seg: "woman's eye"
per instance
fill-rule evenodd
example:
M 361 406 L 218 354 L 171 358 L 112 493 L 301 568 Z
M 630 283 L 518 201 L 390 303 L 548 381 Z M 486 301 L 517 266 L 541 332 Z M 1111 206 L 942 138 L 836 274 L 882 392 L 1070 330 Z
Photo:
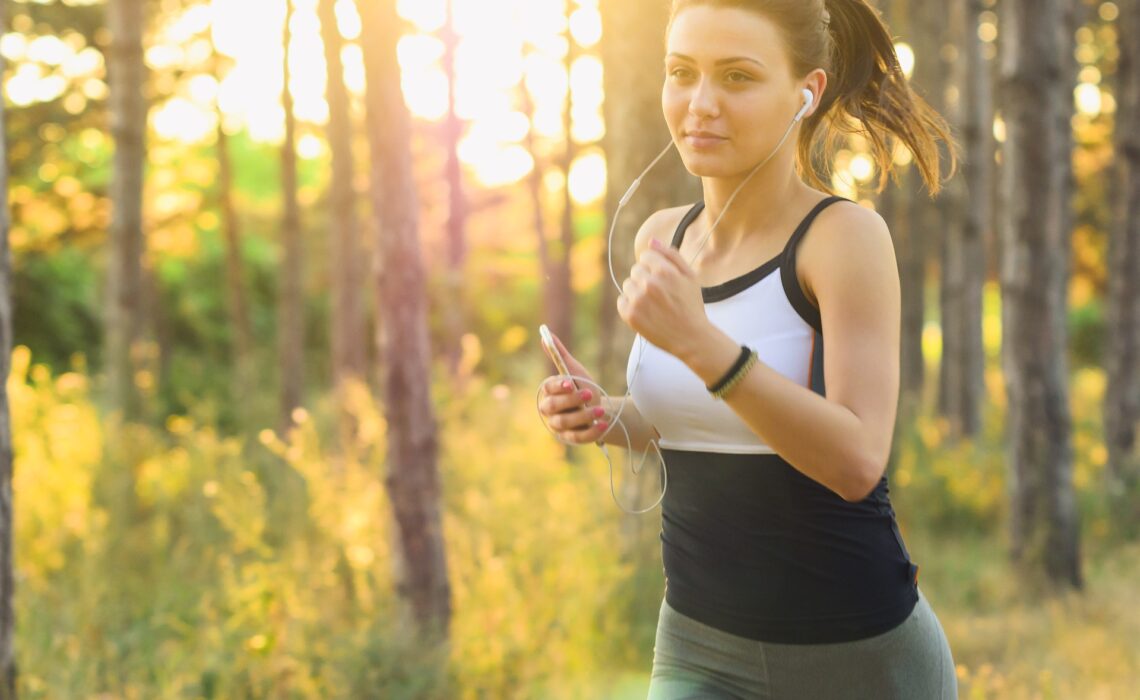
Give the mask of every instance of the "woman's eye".
M 751 80 L 751 76 L 745 73 L 737 71 L 732 71 L 725 76 L 731 82 L 740 82 L 744 81 Z
M 681 79 L 687 78 L 689 75 L 689 70 L 682 68 L 675 68 L 669 72 L 669 76 L 674 78 Z

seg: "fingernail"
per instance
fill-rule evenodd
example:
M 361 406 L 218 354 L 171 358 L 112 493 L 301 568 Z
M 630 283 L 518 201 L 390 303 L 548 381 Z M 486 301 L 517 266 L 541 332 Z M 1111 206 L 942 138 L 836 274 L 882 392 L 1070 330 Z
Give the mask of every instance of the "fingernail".
M 588 390 L 584 390 L 579 394 L 583 400 L 588 401 L 592 398 L 592 392 Z
M 598 406 L 600 407 L 595 407 L 593 413 L 595 417 L 602 417 L 605 413 L 605 408 Z
M 563 381 L 562 386 L 563 389 L 570 389 L 571 387 L 571 382 L 567 380 L 568 381 Z
M 598 427 L 603 431 L 607 429 L 609 425 L 607 421 L 601 421 L 597 423 Z
M 651 237 L 650 244 L 651 248 L 658 250 L 661 249 L 661 244 L 659 240 Z

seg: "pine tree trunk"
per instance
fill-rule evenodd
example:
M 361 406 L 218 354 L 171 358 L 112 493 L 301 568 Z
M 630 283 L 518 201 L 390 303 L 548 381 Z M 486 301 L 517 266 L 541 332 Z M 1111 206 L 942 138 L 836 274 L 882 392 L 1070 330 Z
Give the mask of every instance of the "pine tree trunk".
M 563 198 L 560 231 L 559 255 L 553 261 L 554 276 L 548 281 L 552 288 L 550 296 L 552 305 L 549 311 L 549 325 L 568 348 L 576 347 L 574 337 L 574 301 L 572 287 L 572 255 L 574 243 L 574 206 L 570 189 L 570 174 L 576 151 L 572 136 L 572 94 L 571 67 L 577 55 L 576 46 L 569 28 L 569 15 L 573 8 L 572 0 L 565 0 L 567 23 L 564 37 L 568 47 L 565 62 L 567 81 L 567 91 L 563 106 L 563 127 L 565 142 L 560 165 L 564 176 Z
M 944 220 L 939 210 L 939 203 L 929 197 L 916 170 L 912 168 L 907 179 L 907 198 L 910 204 L 909 227 L 898 234 L 899 259 L 902 306 L 900 377 L 904 395 L 922 396 L 926 385 L 926 370 L 922 341 L 925 325 L 928 257 L 938 250 L 944 235 Z M 945 7 L 943 3 L 921 3 L 909 9 L 910 38 L 915 52 L 915 66 L 911 81 L 915 88 L 933 108 L 941 112 L 943 108 L 944 71 L 940 50 L 943 39 Z
M 450 592 L 442 528 L 440 480 L 438 470 L 438 430 L 430 396 L 430 350 L 427 323 L 426 283 L 418 233 L 418 198 L 412 171 L 410 118 L 403 100 L 396 48 L 400 28 L 395 0 L 358 2 L 363 25 L 362 44 L 364 49 L 368 100 L 368 124 L 373 172 L 372 197 L 379 226 L 378 311 L 387 330 L 382 334 L 385 379 L 384 397 L 389 439 L 387 490 L 396 521 L 397 541 L 395 569 L 398 595 L 408 604 L 418 631 L 428 638 L 446 642 L 451 614 Z
M 1107 382 L 1104 409 L 1106 442 L 1108 450 L 1107 480 L 1114 507 L 1114 518 L 1121 527 L 1133 533 L 1140 527 L 1140 442 L 1136 439 L 1140 426 L 1140 47 L 1134 39 L 1140 31 L 1140 0 L 1122 0 L 1118 26 L 1120 56 L 1117 70 L 1116 153 L 1117 182 L 1115 224 L 1110 234 L 1108 258 L 1108 292 L 1106 322 L 1108 334 L 1105 351 Z
M 218 161 L 218 204 L 225 247 L 227 300 L 234 340 L 235 366 L 235 379 L 232 397 L 237 402 L 254 390 L 252 374 L 253 334 L 247 298 L 242 251 L 240 224 L 233 198 L 233 168 L 230 153 L 229 136 L 224 127 L 224 116 L 218 103 L 215 111 L 218 122 L 216 132 L 216 145 Z M 220 83 L 224 76 L 220 67 L 221 57 L 214 48 L 215 77 Z
M 982 409 L 986 400 L 985 382 L 984 309 L 983 299 L 988 267 L 986 253 L 993 207 L 994 155 L 992 87 L 990 62 L 985 58 L 985 44 L 979 34 L 979 16 L 987 7 L 981 0 L 968 0 L 963 19 L 966 25 L 963 45 L 966 80 L 961 92 L 964 106 L 963 134 L 966 160 L 963 170 L 966 201 L 963 206 L 964 223 L 962 233 L 964 251 L 963 344 L 964 353 L 962 374 L 965 378 L 960 388 L 960 423 L 963 435 L 976 436 L 982 428 Z
M 13 465 L 13 449 L 9 400 L 7 390 L 7 379 L 11 371 L 12 323 L 11 269 L 9 240 L 10 222 L 8 204 L 8 152 L 5 139 L 0 138 L 0 190 L 5 196 L 0 205 L 0 375 L 4 380 L 0 385 L 0 700 L 14 700 L 16 696 L 16 679 L 14 621 L 13 491 L 12 487 Z M 0 100 L 0 134 L 6 134 L 6 117 L 4 100 Z M 0 0 L 0 26 L 7 26 L 7 1 Z M 0 55 L 0 76 L 4 73 L 5 61 Z
M 1007 132 L 1001 178 L 1003 255 L 1001 263 L 1003 334 L 1002 360 L 1008 398 L 1009 463 L 1012 470 L 1012 555 L 1030 580 L 1042 580 L 1058 587 L 1081 587 L 1077 515 L 1072 482 L 1071 418 L 1068 404 L 1067 331 L 1065 323 L 1071 187 L 1067 162 L 1068 130 L 1072 112 L 1071 86 L 1066 79 L 1071 73 L 1064 63 L 1074 60 L 1067 0 L 1003 0 L 1002 7 L 1001 81 Z
M 284 83 L 282 98 L 285 116 L 285 135 L 281 152 L 283 211 L 282 231 L 283 259 L 279 308 L 279 354 L 281 373 L 281 408 L 280 425 L 283 435 L 293 421 L 293 411 L 301 405 L 304 375 L 303 370 L 303 316 L 300 213 L 297 197 L 297 158 L 295 140 L 296 125 L 290 83 L 290 24 L 293 14 L 293 0 L 286 0 L 286 13 L 284 29 L 284 58 L 283 65 Z
M 363 381 L 365 373 L 364 319 L 361 295 L 363 273 L 360 237 L 356 209 L 357 199 L 354 183 L 354 167 L 352 151 L 352 123 L 341 55 L 344 42 L 337 25 L 334 0 L 319 0 L 318 9 L 327 70 L 327 98 L 329 107 L 328 136 L 331 151 L 332 169 L 328 198 L 330 231 L 329 236 L 330 245 L 331 334 L 333 383 L 340 415 L 340 440 L 345 447 L 354 432 L 350 416 L 344 413 L 347 404 L 345 390 L 350 383 Z
M 544 178 L 545 166 L 535 139 L 534 107 L 533 99 L 524 83 L 518 89 L 523 112 L 526 116 L 530 125 L 524 140 L 525 145 L 535 163 L 526 181 L 532 204 L 532 219 L 536 240 L 537 254 L 541 279 L 545 282 L 541 285 L 542 295 L 543 322 L 550 326 L 549 320 L 554 318 L 554 286 L 551 282 L 557 275 L 548 238 L 544 200 Z M 545 366 L 545 372 L 551 374 L 556 371 L 552 363 Z M 574 450 L 567 446 L 565 451 L 568 459 L 573 458 Z
M 448 213 L 447 226 L 448 262 L 445 278 L 446 297 L 457 302 L 445 304 L 441 309 L 446 335 L 446 349 L 449 371 L 454 377 L 462 355 L 461 338 L 466 329 L 465 306 L 460 300 L 464 299 L 464 273 L 467 257 L 466 224 L 468 208 L 463 183 L 463 175 L 458 152 L 459 142 L 463 136 L 464 126 L 456 112 L 456 84 L 455 53 L 458 41 L 454 28 L 454 0 L 447 0 L 447 21 L 444 31 L 444 64 L 448 79 L 448 111 L 443 127 L 443 135 L 447 148 L 447 158 L 445 166 L 445 177 L 448 187 Z
M 962 134 L 966 151 L 961 174 L 948 185 L 946 198 L 949 204 L 944 210 L 949 214 L 943 248 L 942 285 L 943 350 L 940 377 L 940 403 L 954 436 L 972 436 L 978 432 L 984 388 L 984 350 L 982 342 L 982 291 L 985 279 L 983 228 L 988 216 L 990 191 L 987 162 L 993 162 L 990 141 L 991 128 L 986 128 L 988 110 L 988 68 L 982 56 L 982 43 L 978 35 L 978 13 L 984 9 L 980 0 L 955 0 L 950 6 L 950 23 L 956 57 L 951 63 L 951 84 L 957 92 L 958 100 L 946 108 L 953 124 Z
M 110 190 L 113 209 L 111 224 L 107 276 L 106 359 L 109 406 L 129 420 L 141 415 L 141 400 L 135 385 L 135 364 L 132 358 L 142 335 L 142 264 L 143 242 L 142 219 L 147 109 L 142 92 L 145 76 L 143 57 L 142 30 L 144 16 L 142 0 L 109 0 L 107 7 L 107 20 L 111 38 L 107 59 L 111 132 L 115 143 Z

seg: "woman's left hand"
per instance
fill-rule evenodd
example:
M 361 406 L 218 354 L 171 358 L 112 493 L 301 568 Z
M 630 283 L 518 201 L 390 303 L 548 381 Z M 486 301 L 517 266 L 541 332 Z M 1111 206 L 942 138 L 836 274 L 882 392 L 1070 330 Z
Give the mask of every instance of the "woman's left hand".
M 623 321 L 652 344 L 682 359 L 696 348 L 711 326 L 705 311 L 700 284 L 694 271 L 676 249 L 651 239 L 649 249 L 644 251 L 623 284 L 623 292 L 617 301 L 617 310 Z

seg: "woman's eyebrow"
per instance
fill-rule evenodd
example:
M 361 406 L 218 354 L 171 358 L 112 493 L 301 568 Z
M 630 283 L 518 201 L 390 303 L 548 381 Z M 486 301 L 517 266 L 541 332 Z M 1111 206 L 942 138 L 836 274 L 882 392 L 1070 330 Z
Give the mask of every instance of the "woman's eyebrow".
M 716 66 L 744 61 L 753 63 L 761 67 L 766 69 L 766 66 L 760 61 L 750 57 L 739 56 L 727 58 L 717 60 L 714 64 Z M 692 57 L 682 54 L 674 52 L 670 52 L 667 57 L 672 57 L 690 62 L 697 62 Z

